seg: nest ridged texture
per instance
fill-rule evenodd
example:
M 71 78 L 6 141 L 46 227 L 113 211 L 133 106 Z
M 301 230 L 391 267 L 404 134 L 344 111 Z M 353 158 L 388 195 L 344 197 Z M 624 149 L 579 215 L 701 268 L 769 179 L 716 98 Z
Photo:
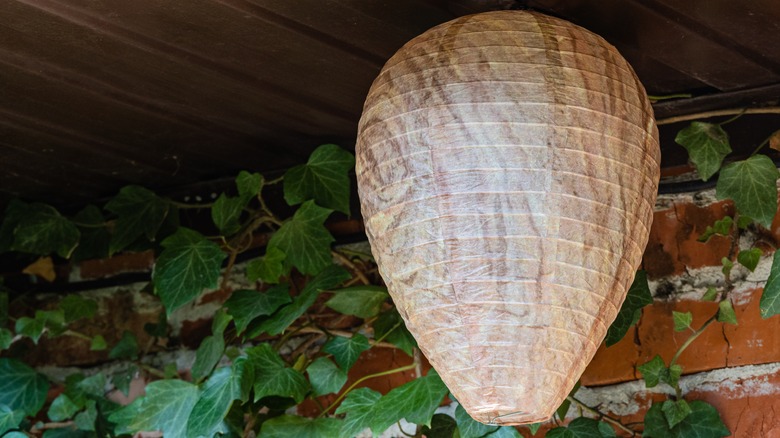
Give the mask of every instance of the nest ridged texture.
M 566 397 L 594 355 L 623 302 L 647 243 L 660 172 L 657 128 L 645 90 L 624 58 L 599 36 L 563 20 L 525 11 L 500 11 L 462 17 L 433 28 L 406 44 L 388 61 L 370 89 L 361 118 L 356 149 L 359 193 L 368 236 L 382 275 L 402 317 L 424 353 L 454 395 L 474 419 L 489 424 L 524 424 L 547 420 Z

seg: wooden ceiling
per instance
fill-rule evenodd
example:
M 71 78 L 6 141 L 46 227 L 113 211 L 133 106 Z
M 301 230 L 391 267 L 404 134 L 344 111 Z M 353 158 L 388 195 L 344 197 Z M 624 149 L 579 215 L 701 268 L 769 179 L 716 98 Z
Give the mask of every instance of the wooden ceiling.
M 774 105 L 780 100 L 780 5 L 777 0 L 529 0 L 391 0 L 0 0 L 0 206 L 13 196 L 65 206 L 76 205 L 112 195 L 124 184 L 139 184 L 163 191 L 197 190 L 198 184 L 233 175 L 242 169 L 273 173 L 303 161 L 317 145 L 331 141 L 352 148 L 364 96 L 383 63 L 405 42 L 430 27 L 463 14 L 498 8 L 530 8 L 568 19 L 599 34 L 618 47 L 635 68 L 650 94 L 692 93 L 696 98 L 657 104 L 657 117 L 728 107 Z M 681 159 L 669 139 L 663 145 L 665 165 Z M 780 126 L 778 117 L 761 122 Z

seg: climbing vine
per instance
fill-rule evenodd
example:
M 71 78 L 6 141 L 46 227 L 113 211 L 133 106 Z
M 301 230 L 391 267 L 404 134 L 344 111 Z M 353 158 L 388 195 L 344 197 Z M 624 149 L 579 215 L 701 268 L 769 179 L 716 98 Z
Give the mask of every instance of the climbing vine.
M 74 329 L 97 315 L 98 303 L 79 294 L 64 295 L 54 307 L 21 314 L 10 310 L 24 295 L 3 287 L 0 297 L 0 437 L 128 437 L 142 431 L 161 431 L 165 437 L 352 437 L 369 428 L 375 435 L 404 420 L 416 426 L 403 432 L 413 437 L 520 437 L 516 428 L 489 426 L 473 421 L 459 405 L 452 416 L 435 412 L 449 392 L 434 370 L 422 375 L 421 355 L 381 282 L 371 255 L 333 246 L 335 240 L 324 223 L 335 212 L 350 214 L 350 171 L 355 164 L 352 154 L 332 144 L 316 148 L 306 163 L 291 169 L 280 178 L 268 180 L 258 173 L 239 172 L 234 187 L 208 204 L 181 203 L 139 186 L 127 186 L 102 206 L 90 205 L 69 216 L 49 205 L 13 199 L 7 206 L 0 225 L 0 252 L 28 261 L 24 271 L 52 281 L 54 261 L 76 261 L 153 248 L 157 255 L 148 292 L 161 301 L 164 310 L 156 323 L 144 327 L 153 341 L 145 346 L 128 330 L 111 346 L 102 333 Z M 555 415 L 547 437 L 610 437 L 614 436 L 677 437 L 721 437 L 729 434 L 714 407 L 702 401 L 686 401 L 679 382 L 684 370 L 677 361 L 681 353 L 714 322 L 737 324 L 730 297 L 734 263 L 755 270 L 762 253 L 758 248 L 739 249 L 739 230 L 770 226 L 777 208 L 777 169 L 771 159 L 759 153 L 766 144 L 774 146 L 778 135 L 769 138 L 747 159 L 722 164 L 732 151 L 723 124 L 694 122 L 677 136 L 703 181 L 717 176 L 716 197 L 733 200 L 738 213 L 713 223 L 699 239 L 705 241 L 715 234 L 729 236 L 735 241 L 723 259 L 724 285 L 709 288 L 702 299 L 720 302 L 717 313 L 696 328 L 689 313 L 673 313 L 675 330 L 691 332 L 668 364 L 659 355 L 638 368 L 648 388 L 667 384 L 675 393 L 666 401 L 653 403 L 642 424 L 625 424 L 575 397 L 576 387 Z M 19 345 L 34 347 L 42 338 L 72 337 L 119 364 L 111 373 L 71 374 L 54 397 L 48 395 L 54 383 L 18 358 Z M 210 334 L 201 340 L 190 373 L 181 373 L 174 364 L 145 360 L 163 349 L 169 335 L 168 317 L 210 291 L 220 289 L 228 294 L 213 318 Z M 606 339 L 607 346 L 619 342 L 641 316 L 642 308 L 652 302 L 646 274 L 640 270 Z M 347 386 L 348 374 L 360 355 L 373 348 L 392 348 L 411 357 L 411 364 L 365 376 Z M 764 318 L 780 313 L 780 263 L 776 254 L 759 308 Z M 417 378 L 383 395 L 363 385 L 372 378 L 415 370 Z M 144 394 L 124 407 L 106 398 L 107 389 L 129 394 L 131 380 L 140 376 L 149 381 Z M 257 287 L 232 290 L 229 280 L 240 258 L 262 247 L 264 252 L 246 262 L 246 277 Z M 208 212 L 215 234 L 181 225 L 183 215 L 192 210 Z M 284 201 L 295 210 L 286 218 L 269 209 L 268 191 L 281 184 Z M 353 322 L 345 329 L 330 328 L 317 316 L 326 310 Z M 309 418 L 295 414 L 289 409 L 305 402 L 317 407 L 319 414 Z M 563 422 L 572 408 L 582 415 L 567 423 Z M 535 434 L 541 425 L 537 424 L 527 427 Z

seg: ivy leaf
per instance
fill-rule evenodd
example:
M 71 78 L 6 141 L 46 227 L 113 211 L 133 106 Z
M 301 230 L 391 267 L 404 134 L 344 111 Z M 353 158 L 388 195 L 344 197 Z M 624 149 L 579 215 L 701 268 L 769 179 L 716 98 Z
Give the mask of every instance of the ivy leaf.
M 751 217 L 766 228 L 770 227 L 777 209 L 777 190 L 776 181 L 780 173 L 771 159 L 764 155 L 755 155 L 745 160 L 736 162 L 724 166 L 718 179 L 715 196 L 719 199 L 733 199 L 738 212 Z
M 647 273 L 643 270 L 638 270 L 632 284 L 622 305 L 614 321 L 609 328 L 605 340 L 607 346 L 613 345 L 620 341 L 625 335 L 630 327 L 638 320 L 641 315 L 641 309 L 645 306 L 651 304 L 653 300 L 649 288 L 647 280 Z
M 760 301 L 760 310 L 761 316 L 765 319 L 780 313 L 780 251 L 776 251 L 773 257 L 772 265 L 770 269 L 770 273 L 764 288 Z
M 344 422 L 342 426 L 340 435 L 333 435 L 336 436 L 353 437 L 357 435 L 362 431 L 370 426 L 374 416 L 374 410 L 375 406 L 382 396 L 380 393 L 369 388 L 363 387 L 350 391 L 336 410 L 335 414 L 346 414 Z
M 109 359 L 132 359 L 138 356 L 139 348 L 135 334 L 127 330 L 125 330 L 120 340 L 109 353 Z
M 253 282 L 259 280 L 269 284 L 275 284 L 279 282 L 279 278 L 285 273 L 285 269 L 284 262 L 286 258 L 286 254 L 277 248 L 269 248 L 264 256 L 254 259 L 247 264 L 247 276 L 248 280 Z
M 309 376 L 309 380 L 313 390 L 314 395 L 318 396 L 338 392 L 347 381 L 347 373 L 338 367 L 330 360 L 324 357 L 320 357 L 311 363 L 306 370 Z
M 613 429 L 604 423 L 600 422 L 596 420 L 584 417 L 580 417 L 571 421 L 567 427 L 560 427 L 550 430 L 545 437 L 590 438 L 604 438 L 615 437 L 616 435 Z
M 17 199 L 11 199 L 3 213 L 3 220 L 1 225 L 0 223 L 0 253 L 10 251 L 14 241 L 14 231 L 21 221 L 22 222 L 27 216 L 27 211 L 30 205 Z
M 323 438 L 340 437 L 339 432 L 342 426 L 342 422 L 334 418 L 317 418 L 313 419 L 291 415 L 283 415 L 263 422 L 259 436 L 266 438 Z
M 62 393 L 54 400 L 49 408 L 47 415 L 51 421 L 58 422 L 64 421 L 70 418 L 81 409 L 80 406 L 76 405 L 65 393 Z
M 729 436 L 730 432 L 723 423 L 716 409 L 706 402 L 696 400 L 688 403 L 690 412 L 684 419 L 671 428 L 662 408 L 663 403 L 654 403 L 647 413 L 644 420 L 645 426 L 643 437 L 650 438 L 685 438 L 689 437 L 706 438 L 719 438 Z
M 161 298 L 168 314 L 200 295 L 204 289 L 216 287 L 219 278 L 221 265 L 226 256 L 218 245 L 206 239 L 196 231 L 181 227 L 174 234 L 163 240 L 162 245 L 164 249 L 156 261 L 152 277 L 154 283 L 155 291 Z
M 718 290 L 714 287 L 708 287 L 705 293 L 702 297 L 702 300 L 707 301 L 715 301 L 717 297 L 718 293 Z
M 421 433 L 427 438 L 453 438 L 457 430 L 458 432 L 458 426 L 455 419 L 445 414 L 435 414 L 432 419 L 430 427 L 424 426 Z
M 25 267 L 22 271 L 22 273 L 36 276 L 50 283 L 56 279 L 57 275 L 55 271 L 53 262 L 51 256 L 46 256 L 44 257 L 40 257 L 34 262 Z
M 76 261 L 107 258 L 109 254 L 111 236 L 106 225 L 106 221 L 100 209 L 94 205 L 88 205 L 73 217 L 74 222 L 80 230 L 81 236 L 79 243 L 73 254 L 73 259 Z
M 223 235 L 228 236 L 232 235 L 240 230 L 241 226 L 239 220 L 246 203 L 241 197 L 229 197 L 222 193 L 214 203 L 211 208 L 211 216 L 214 223 Z
M 146 333 L 153 337 L 157 338 L 161 338 L 166 336 L 168 327 L 167 322 L 167 316 L 165 311 L 161 311 L 158 315 L 158 323 L 146 323 L 143 328 Z
M 212 333 L 215 335 L 223 335 L 225 330 L 233 319 L 231 315 L 227 313 L 225 309 L 221 308 L 215 312 L 212 321 Z
M 93 300 L 87 299 L 75 294 L 70 294 L 59 302 L 58 306 L 64 313 L 64 320 L 66 324 L 80 319 L 89 318 L 93 318 L 97 310 L 98 304 Z
M 0 358 L 0 404 L 7 405 L 12 411 L 20 410 L 31 416 L 35 416 L 44 404 L 49 387 L 48 380 L 25 364 L 15 359 Z
M 394 308 L 380 314 L 373 325 L 375 339 L 382 339 L 396 346 L 410 356 L 413 354 L 413 349 L 417 346 L 416 341 L 406 327 L 400 315 L 397 310 Z
M 472 418 L 459 403 L 455 410 L 454 415 L 459 433 L 461 438 L 480 438 L 498 430 L 498 427 L 494 426 L 489 426 L 474 420 Z
M 122 188 L 118 194 L 104 206 L 106 210 L 118 216 L 113 231 L 109 248 L 110 254 L 120 251 L 142 236 L 150 240 L 154 240 L 156 234 L 168 213 L 170 204 L 151 191 L 139 186 L 130 185 Z
M 362 352 L 371 348 L 368 339 L 363 335 L 358 333 L 353 335 L 351 338 L 338 336 L 331 338 L 323 347 L 323 351 L 332 354 L 336 362 L 344 371 L 348 371 L 354 364 Z
M 269 315 L 275 311 L 281 306 L 291 301 L 288 285 L 277 285 L 264 292 L 243 289 L 234 291 L 231 296 L 223 305 L 234 320 L 237 334 L 241 334 L 252 320 L 260 316 Z
M 36 318 L 22 317 L 15 322 L 15 330 L 17 334 L 31 338 L 35 344 L 37 344 L 45 328 L 45 320 Z
M 206 382 L 199 399 L 193 408 L 188 421 L 187 436 L 193 437 L 202 436 L 213 436 L 215 430 L 227 415 L 233 402 L 242 398 L 242 386 L 241 382 L 246 364 L 246 358 L 240 358 L 230 367 L 224 367 L 216 370 Z
M 297 297 L 289 304 L 281 308 L 270 318 L 262 323 L 255 329 L 251 331 L 249 337 L 253 337 L 266 332 L 271 335 L 281 334 L 291 324 L 302 315 L 315 301 L 320 292 L 331 288 L 350 278 L 350 274 L 343 268 L 339 266 L 331 264 L 318 275 L 306 284 L 306 285 Z
M 24 419 L 25 415 L 24 411 L 19 410 L 15 410 L 4 404 L 0 404 L 0 436 L 4 436 L 5 433 L 18 427 Z
M 317 204 L 349 214 L 350 210 L 349 202 L 350 188 L 350 181 L 348 173 L 355 166 L 355 159 L 352 154 L 334 144 L 326 144 L 318 147 L 311 155 L 307 163 L 290 169 L 284 176 L 284 198 L 290 206 L 309 200 L 314 200 Z
M 724 256 L 721 260 L 722 266 L 722 272 L 724 276 L 728 279 L 733 268 L 733 263 L 729 258 L 725 257 Z
M 674 141 L 684 147 L 688 152 L 690 160 L 696 168 L 703 181 L 707 180 L 720 169 L 723 160 L 732 150 L 729 143 L 728 135 L 719 125 L 702 122 L 692 122 L 689 126 L 678 132 Z
M 116 434 L 134 434 L 140 431 L 163 431 L 165 438 L 188 438 L 186 431 L 188 419 L 192 410 L 198 399 L 198 387 L 192 384 L 181 380 L 159 380 L 150 383 L 145 387 L 146 395 L 137 399 L 132 403 L 111 414 L 108 420 L 117 424 Z
M 77 425 L 73 424 L 68 426 L 54 429 L 45 430 L 43 434 L 42 438 L 95 438 L 98 436 L 93 432 L 89 432 L 77 429 Z M 2 438 L 27 438 L 27 434 L 21 437 L 11 436 L 11 434 L 6 435 Z
M 434 412 L 449 391 L 433 368 L 425 377 L 421 377 L 395 388 L 379 399 L 374 406 L 373 416 L 371 420 L 370 427 L 374 433 L 382 433 L 392 425 L 401 419 L 405 419 L 411 423 L 430 426 L 430 422 Z
M 255 372 L 254 391 L 256 401 L 268 396 L 277 396 L 293 398 L 298 404 L 302 401 L 309 388 L 308 382 L 300 372 L 286 366 L 284 362 L 269 344 L 265 343 L 247 350 L 248 359 Z
M 667 421 L 669 428 L 673 428 L 691 414 L 692 410 L 686 401 L 681 399 L 676 401 L 670 400 L 664 401 L 661 405 L 661 409 Z
M 13 232 L 14 238 L 11 249 L 38 255 L 45 255 L 55 252 L 63 258 L 69 258 L 78 244 L 80 237 L 80 233 L 78 229 L 71 221 L 64 217 L 54 208 L 45 204 L 35 203 L 28 205 L 24 219 L 17 224 Z
M 737 219 L 737 225 L 738 229 L 744 230 L 748 228 L 748 227 L 753 221 L 753 219 L 748 216 L 744 215 L 739 215 Z
M 705 231 L 696 241 L 702 242 L 706 242 L 712 236 L 717 234 L 718 235 L 726 236 L 730 234 L 734 222 L 732 218 L 728 216 L 716 221 L 712 226 L 707 226 Z
M 81 408 L 85 408 L 88 398 L 100 398 L 104 396 L 106 384 L 106 376 L 102 373 L 97 373 L 89 377 L 83 375 L 78 373 L 70 376 L 66 379 L 66 385 L 65 392 L 72 401 Z
M 379 314 L 382 304 L 390 297 L 385 287 L 375 286 L 354 286 L 334 291 L 333 297 L 326 302 L 326 305 L 336 311 L 344 314 L 357 316 L 364 319 L 371 318 Z
M 129 396 L 130 385 L 135 376 L 138 371 L 138 366 L 132 365 L 127 368 L 112 375 L 111 379 L 113 386 L 125 395 L 125 396 Z
M 302 274 L 316 274 L 332 263 L 330 244 L 335 240 L 323 224 L 326 218 L 331 214 L 332 210 L 320 207 L 312 201 L 305 201 L 295 213 L 292 219 L 287 220 L 277 232 L 271 238 L 268 245 L 268 250 L 277 249 L 286 254 L 287 261 L 297 268 Z
M 95 431 L 95 425 L 98 416 L 96 404 L 95 400 L 88 400 L 86 406 L 85 410 L 77 414 L 74 418 L 74 423 L 79 430 L 90 431 Z
M 90 351 L 102 351 L 106 349 L 107 349 L 107 343 L 104 337 L 103 336 L 98 334 L 93 337 L 91 341 L 90 347 Z
M 638 366 L 638 369 L 641 373 L 647 388 L 651 388 L 657 386 L 663 379 L 666 372 L 667 374 L 667 368 L 663 359 L 657 354 L 652 360 L 642 365 Z
M 222 357 L 225 347 L 223 335 L 210 335 L 203 339 L 196 352 L 196 358 L 191 370 L 193 381 L 199 381 L 203 378 L 209 375 Z
M 693 316 L 691 312 L 679 312 L 673 311 L 674 329 L 677 332 L 685 330 L 689 328 L 692 322 Z
M 720 322 L 736 325 L 738 325 L 737 318 L 731 302 L 730 300 L 726 299 L 719 302 L 719 309 L 717 319 Z
M 240 171 L 236 179 L 236 185 L 239 193 L 239 197 L 244 201 L 244 205 L 259 194 L 264 182 L 264 179 L 262 175 L 258 173 L 250 173 L 246 171 Z
M 529 425 L 528 426 L 529 430 L 531 433 L 532 434 L 536 434 L 536 433 L 540 428 L 543 423 L 534 423 Z
M 13 341 L 14 333 L 9 330 L 4 328 L 0 328 L 0 351 L 7 349 L 10 347 Z
M 574 433 L 569 430 L 565 427 L 555 427 L 547 432 L 545 435 L 545 438 L 575 438 Z
M 753 272 L 757 266 L 763 253 L 759 248 L 752 248 L 747 250 L 743 250 L 739 252 L 737 257 L 737 261 L 744 266 L 749 270 Z

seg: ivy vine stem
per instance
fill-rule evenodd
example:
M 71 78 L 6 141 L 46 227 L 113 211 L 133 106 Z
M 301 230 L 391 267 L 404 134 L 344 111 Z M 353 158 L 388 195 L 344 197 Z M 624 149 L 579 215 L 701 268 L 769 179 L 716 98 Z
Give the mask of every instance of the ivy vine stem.
M 408 365 L 381 372 L 376 373 L 365 376 L 357 380 L 335 399 L 324 411 L 319 414 L 317 418 L 321 418 L 325 415 L 337 405 L 354 389 L 360 384 L 368 380 L 379 377 L 412 370 L 417 366 L 414 362 Z
M 732 116 L 738 114 L 780 114 L 780 107 L 765 107 L 761 108 L 736 108 L 710 111 L 683 115 L 656 120 L 656 125 L 664 125 L 687 121 L 703 119 L 721 116 Z
M 773 132 L 773 135 L 771 135 L 768 137 L 761 143 L 758 146 L 750 155 L 750 157 L 754 156 L 755 155 L 766 145 L 770 142 L 770 140 L 774 134 Z
M 365 285 L 370 285 L 371 281 L 367 277 L 357 266 L 346 257 L 342 254 L 337 251 L 331 251 L 331 254 L 343 265 L 347 267 L 352 270 L 356 277 Z
M 580 408 L 597 416 L 607 422 L 617 427 L 623 431 L 629 433 L 632 437 L 636 436 L 637 432 L 629 428 L 618 420 L 588 405 L 574 396 L 571 395 L 567 397 L 569 401 L 576 405 Z
M 713 322 L 717 320 L 717 312 L 711 317 L 684 342 L 677 351 L 671 361 L 669 366 L 671 367 L 676 363 L 680 356 L 695 339 L 702 334 L 707 327 Z

